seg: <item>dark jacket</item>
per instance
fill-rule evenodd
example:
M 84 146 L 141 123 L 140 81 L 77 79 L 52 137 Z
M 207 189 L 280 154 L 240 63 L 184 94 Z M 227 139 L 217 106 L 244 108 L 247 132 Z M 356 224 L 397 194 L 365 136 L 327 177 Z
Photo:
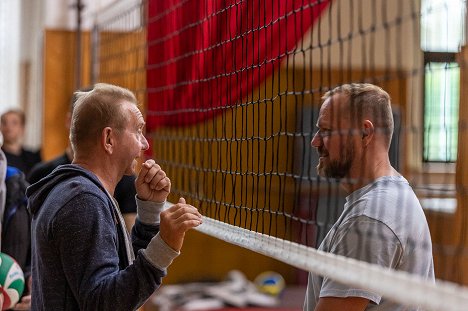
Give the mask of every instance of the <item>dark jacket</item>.
M 26 190 L 29 185 L 25 178 L 24 174 L 18 169 L 7 165 L 7 172 L 5 180 L 6 190 L 6 197 L 1 234 L 1 251 L 9 255 L 15 259 L 22 269 L 26 279 L 30 276 L 31 264 L 31 218 L 27 206 Z
M 129 265 L 125 249 L 124 234 L 111 200 L 94 174 L 74 164 L 62 166 L 46 177 L 28 188 L 29 208 L 32 214 L 32 278 L 33 282 L 32 295 L 32 310 L 134 310 L 141 306 L 160 285 L 166 266 L 158 270 L 144 251 L 137 252 L 146 247 L 159 230 L 158 226 L 145 224 L 137 220 L 132 232 L 133 249 L 136 255 L 134 263 Z
M 136 191 L 134 183 L 135 181 L 135 176 L 130 176 L 124 175 L 117 185 L 115 189 L 114 195 L 119 205 L 122 214 L 136 213 L 136 206 L 135 199 Z M 31 185 L 32 184 L 35 183 L 52 172 L 56 168 L 61 165 L 72 164 L 66 153 L 64 153 L 62 155 L 49 161 L 39 163 L 35 165 L 31 170 L 29 174 L 27 179 Z
M 36 151 L 31 151 L 21 148 L 21 151 L 19 155 L 11 153 L 7 151 L 2 148 L 6 157 L 8 166 L 12 166 L 17 168 L 22 171 L 25 175 L 27 177 L 32 167 L 36 164 L 42 162 L 40 150 Z

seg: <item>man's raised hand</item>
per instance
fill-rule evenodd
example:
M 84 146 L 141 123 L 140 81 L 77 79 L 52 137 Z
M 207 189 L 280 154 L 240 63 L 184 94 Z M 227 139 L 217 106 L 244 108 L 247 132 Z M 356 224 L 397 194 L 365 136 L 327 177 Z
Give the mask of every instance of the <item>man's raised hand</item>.
M 165 173 L 158 164 L 156 164 L 154 160 L 151 159 L 144 162 L 138 175 L 135 182 L 136 190 L 138 198 L 142 200 L 157 202 L 164 202 L 169 194 L 170 193 L 171 185 L 170 179 L 167 177 Z
M 170 208 L 162 212 L 161 214 L 160 235 L 163 241 L 174 250 L 179 251 L 182 247 L 186 231 L 195 227 L 196 227 L 202 223 L 201 215 L 196 208 L 186 203 L 185 198 L 180 198 L 178 203 L 174 205 Z

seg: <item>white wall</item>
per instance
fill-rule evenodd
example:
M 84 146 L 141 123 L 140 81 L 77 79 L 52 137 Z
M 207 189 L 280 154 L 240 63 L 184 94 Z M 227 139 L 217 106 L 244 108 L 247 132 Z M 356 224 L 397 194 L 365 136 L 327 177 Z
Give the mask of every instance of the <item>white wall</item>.
M 46 29 L 67 29 L 74 30 L 76 26 L 76 22 L 77 18 L 76 11 L 73 7 L 76 3 L 76 0 L 40 0 L 44 3 L 45 13 L 46 11 L 44 23 Z M 83 29 L 91 29 L 92 25 L 92 19 L 90 17 L 96 12 L 110 6 L 123 2 L 127 2 L 127 0 L 80 0 L 84 6 L 82 13 L 83 18 L 82 25 Z
M 22 66 L 23 74 L 27 69 L 28 79 L 20 81 L 20 89 L 23 108 L 25 110 L 27 119 L 25 137 L 25 145 L 35 149 L 40 147 L 42 135 L 42 60 L 43 34 L 42 30 L 43 26 L 43 16 L 44 12 L 41 1 L 29 0 L 22 0 L 21 17 L 21 38 L 20 43 L 21 47 L 20 62 L 20 66 Z
M 4 111 L 10 107 L 18 107 L 20 100 L 19 85 L 20 63 L 20 40 L 19 40 L 21 31 L 20 16 L 20 2 L 16 0 L 2 0 L 0 3 L 0 99 L 0 111 Z
M 77 24 L 77 16 L 72 4 L 76 4 L 76 0 L 0 0 L 0 99 L 0 113 L 10 108 L 19 107 L 25 109 L 27 121 L 25 145 L 32 148 L 40 147 L 42 136 L 42 129 L 43 97 L 42 86 L 43 35 L 45 29 L 63 29 L 74 30 Z M 94 12 L 116 3 L 124 2 L 128 0 L 81 0 L 84 5 L 83 16 L 83 29 L 91 29 L 92 18 L 86 18 L 92 16 Z M 26 70 L 28 79 L 24 80 Z

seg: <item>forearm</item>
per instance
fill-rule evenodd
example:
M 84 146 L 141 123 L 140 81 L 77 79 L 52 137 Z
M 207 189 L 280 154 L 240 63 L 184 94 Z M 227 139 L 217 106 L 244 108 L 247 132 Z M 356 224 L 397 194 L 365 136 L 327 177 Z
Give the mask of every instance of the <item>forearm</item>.
M 135 223 L 131 231 L 132 235 L 132 246 L 136 257 L 139 251 L 139 250 L 147 248 L 148 245 L 152 239 L 159 232 L 160 214 L 164 207 L 165 203 L 158 203 L 147 201 L 140 200 L 136 196 L 137 212 L 137 216 L 135 220 Z
M 65 263 L 63 272 L 73 295 L 77 300 L 81 310 L 134 310 L 144 302 L 159 286 L 168 266 L 178 254 L 162 242 L 158 236 L 151 239 L 148 247 L 154 250 L 147 253 L 140 251 L 134 263 L 121 271 L 121 259 L 119 255 L 119 249 L 125 245 L 118 245 L 118 232 L 108 207 L 100 204 L 100 201 L 91 196 L 83 195 L 75 203 L 65 207 L 58 213 L 54 222 L 61 225 L 55 227 L 53 236 L 57 238 L 56 244 L 60 258 L 60 262 Z M 152 253 L 166 254 L 154 259 Z M 77 215 L 86 215 L 86 217 L 77 217 Z M 90 237 L 100 237 L 97 239 L 90 239 Z
M 173 259 L 179 255 L 179 252 L 172 250 L 157 234 L 151 241 L 146 249 L 141 250 L 133 264 L 117 273 L 109 274 L 96 284 L 90 284 L 86 287 L 95 289 L 87 291 L 87 296 L 82 298 L 84 310 L 131 310 L 142 305 L 160 285 L 163 277 L 166 275 L 167 267 L 172 263 Z M 132 294 L 126 295 L 130 287 Z
M 80 302 L 80 309 L 85 310 L 107 310 L 111 311 L 120 310 L 135 310 L 143 304 L 161 284 L 163 278 L 166 274 L 166 270 L 161 270 L 157 269 L 143 256 L 138 256 L 132 265 L 115 273 L 108 274 L 101 279 L 96 279 L 86 284 L 83 284 L 81 294 L 79 298 Z

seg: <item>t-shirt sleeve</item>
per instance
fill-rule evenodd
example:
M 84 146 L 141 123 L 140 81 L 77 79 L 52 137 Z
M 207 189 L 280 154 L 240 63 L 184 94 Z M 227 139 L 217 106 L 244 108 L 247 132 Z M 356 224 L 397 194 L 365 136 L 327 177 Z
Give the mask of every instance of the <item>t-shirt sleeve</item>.
M 360 216 L 351 219 L 345 223 L 341 225 L 334 235 L 330 250 L 331 253 L 390 268 L 396 268 L 400 260 L 403 253 L 402 245 L 395 233 L 387 226 L 378 220 L 364 216 Z M 324 278 L 320 293 L 320 297 L 360 297 L 368 299 L 375 304 L 379 304 L 381 299 L 381 295 L 375 292 L 345 285 L 337 282 L 329 278 Z

